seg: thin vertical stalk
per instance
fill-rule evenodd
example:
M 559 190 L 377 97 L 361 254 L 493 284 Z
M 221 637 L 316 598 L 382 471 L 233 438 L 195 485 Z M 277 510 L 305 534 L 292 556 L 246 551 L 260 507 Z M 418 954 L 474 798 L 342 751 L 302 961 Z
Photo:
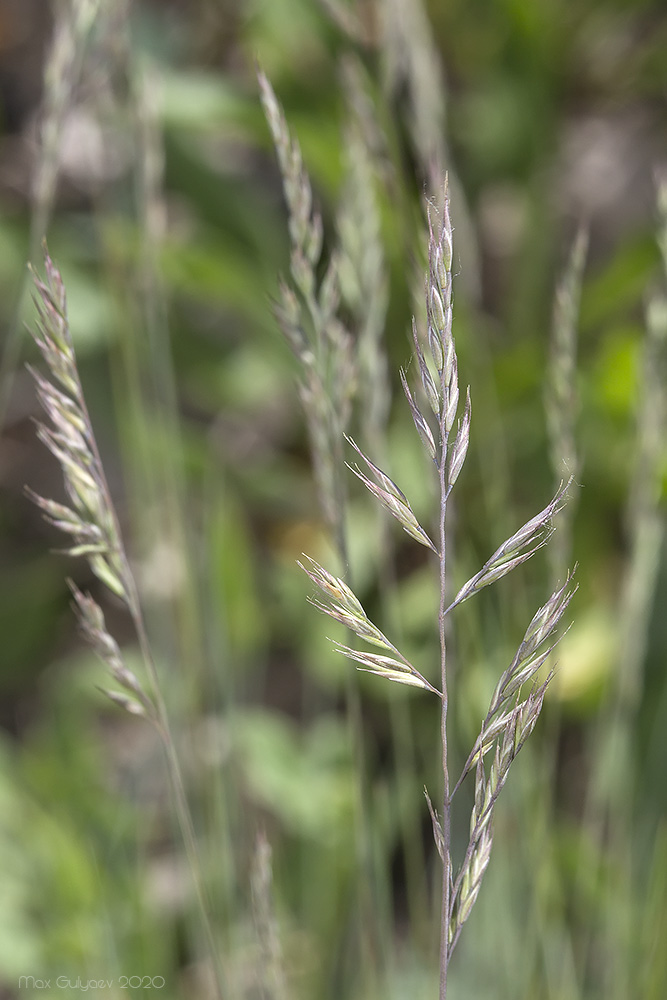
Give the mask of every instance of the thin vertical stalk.
M 442 446 L 439 469 L 440 501 L 439 548 L 440 556 L 440 587 L 439 630 L 441 661 L 441 732 L 443 787 L 442 811 L 443 859 L 440 946 L 440 1000 L 446 1000 L 447 990 L 447 973 L 449 957 L 449 934 L 451 899 L 452 868 L 451 861 L 451 805 L 449 781 L 447 729 L 448 699 L 446 650 L 446 510 L 447 506 L 446 475 L 447 433 L 444 426 L 444 411 L 441 421 Z
M 313 193 L 297 141 L 291 137 L 284 114 L 266 77 L 260 72 L 258 76 L 264 109 L 278 157 L 289 214 L 291 284 L 281 283 L 281 300 L 276 306 L 276 316 L 299 363 L 301 373 L 300 396 L 307 422 L 313 466 L 321 510 L 337 551 L 344 578 L 349 582 L 351 573 L 346 518 L 348 502 L 345 473 L 344 434 L 347 428 L 354 389 L 356 363 L 352 338 L 338 316 L 340 289 L 340 254 L 331 255 L 322 278 L 316 272 L 323 259 L 323 233 L 321 215 L 313 206 Z M 376 977 L 379 964 L 380 944 L 377 928 L 378 892 L 372 868 L 369 779 L 363 743 L 362 706 L 358 686 L 350 680 L 345 689 L 349 736 L 359 772 L 355 816 L 358 832 L 359 903 L 361 952 Z
M 440 1000 L 447 1000 L 447 974 L 450 955 L 450 929 L 452 905 L 451 803 L 448 757 L 448 701 L 446 633 L 446 618 L 448 607 L 446 597 L 446 520 L 448 493 L 457 475 L 448 465 L 448 440 L 458 403 L 458 385 L 456 356 L 452 332 L 452 233 L 449 209 L 449 191 L 446 180 L 441 223 L 436 241 L 429 216 L 429 278 L 427 287 L 429 331 L 432 352 L 437 337 L 437 344 L 433 357 L 439 376 L 438 428 L 439 436 L 438 472 L 440 501 L 438 550 L 439 560 L 439 633 L 441 666 L 441 739 L 443 780 L 441 857 L 443 866 L 442 883 L 440 946 Z
M 210 905 L 199 858 L 193 821 L 185 790 L 181 767 L 172 733 L 167 709 L 146 629 L 135 579 L 122 543 L 117 554 L 122 566 L 124 587 L 129 610 L 139 643 L 142 656 L 153 691 L 153 699 L 156 709 L 155 724 L 163 746 L 178 821 L 194 886 L 203 927 L 215 972 L 215 994 L 218 1000 L 223 1000 L 224 994 L 223 986 L 224 978 L 221 959 L 215 941 L 210 914 Z M 115 538 L 121 539 L 120 527 L 95 437 L 91 435 L 89 444 L 98 468 L 103 491 L 108 498 L 108 512 L 113 521 Z M 87 423 L 92 427 L 83 391 L 77 372 L 77 400 Z
M 125 582 L 128 588 L 129 608 L 139 642 L 142 655 L 153 690 L 154 702 L 157 710 L 156 727 L 162 743 L 177 817 L 186 852 L 203 928 L 214 969 L 214 989 L 217 1000 L 223 1000 L 225 993 L 223 986 L 225 980 L 223 965 L 215 939 L 210 913 L 211 906 L 201 866 L 192 816 L 187 799 L 180 761 L 178 755 L 148 638 L 133 575 L 128 571 Z

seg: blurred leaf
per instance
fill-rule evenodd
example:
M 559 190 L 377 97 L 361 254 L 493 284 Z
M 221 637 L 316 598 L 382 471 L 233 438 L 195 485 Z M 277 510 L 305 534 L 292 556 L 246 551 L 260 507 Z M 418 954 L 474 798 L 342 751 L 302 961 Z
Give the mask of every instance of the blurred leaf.
M 166 127 L 193 130 L 204 128 L 219 129 L 221 124 L 246 117 L 251 106 L 247 98 L 242 97 L 231 82 L 216 73 L 199 70 L 174 70 L 165 64 L 160 67 L 158 89 L 162 122 Z
M 47 554 L 19 566 L 6 567 L 0 583 L 0 634 L 2 638 L 2 673 L 0 683 L 6 689 L 21 684 L 21 673 L 25 671 L 25 665 L 39 658 L 52 641 L 54 632 L 62 618 L 62 610 L 67 601 L 67 593 L 63 584 L 63 563 Z
M 258 710 L 237 713 L 234 722 L 234 738 L 241 768 L 250 792 L 258 805 L 268 809 L 277 817 L 292 836 L 323 841 L 330 844 L 349 841 L 354 803 L 354 776 L 344 720 L 324 716 L 318 719 L 304 735 L 300 735 L 294 723 L 274 713 Z
M 605 412 L 614 417 L 630 418 L 635 406 L 637 389 L 637 379 L 641 341 L 641 330 L 634 328 L 616 329 L 604 338 L 593 379 L 593 386 L 598 400 Z
M 618 247 L 612 259 L 598 275 L 588 278 L 582 290 L 580 317 L 581 328 L 586 333 L 590 328 L 617 321 L 619 314 L 642 302 L 650 278 L 654 274 L 659 263 L 659 252 L 652 234 L 633 238 L 627 236 Z
M 34 876 L 34 857 L 26 848 L 26 834 L 35 829 L 36 817 L 24 791 L 16 783 L 16 757 L 3 741 L 0 745 L 0 869 L 3 874 L 0 883 L 0 985 L 13 988 L 19 976 L 29 969 L 37 976 L 43 966 L 41 930 L 34 914 L 36 887 Z
M 229 642 L 229 662 L 238 669 L 242 667 L 248 657 L 262 649 L 266 643 L 268 623 L 261 604 L 257 587 L 255 561 L 249 527 L 241 509 L 227 492 L 224 503 L 218 503 L 211 516 L 208 528 L 209 554 L 215 596 L 214 603 L 218 605 L 220 616 L 224 619 L 226 636 Z
M 547 699 L 559 699 L 571 712 L 590 715 L 599 705 L 605 689 L 612 679 L 616 664 L 618 638 L 615 618 L 611 609 L 598 604 L 584 611 L 577 610 L 575 623 L 555 651 L 555 675 L 547 691 Z

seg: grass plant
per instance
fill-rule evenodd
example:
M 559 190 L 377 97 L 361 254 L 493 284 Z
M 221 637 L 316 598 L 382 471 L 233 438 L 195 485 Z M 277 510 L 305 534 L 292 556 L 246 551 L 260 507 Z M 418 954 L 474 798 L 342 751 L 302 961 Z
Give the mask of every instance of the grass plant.
M 469 389 L 455 430 L 459 408 L 458 364 L 452 329 L 452 230 L 447 189 L 441 218 L 429 211 L 429 267 L 426 285 L 428 356 L 413 323 L 413 339 L 421 386 L 418 394 L 411 389 L 404 371 L 400 376 L 417 433 L 435 467 L 439 489 L 438 531 L 434 542 L 418 521 L 404 492 L 348 437 L 348 441 L 369 472 L 356 465 L 350 469 L 411 538 L 432 551 L 439 564 L 439 614 L 440 668 L 439 687 L 434 685 L 369 618 L 351 588 L 312 559 L 301 566 L 323 595 L 313 605 L 352 631 L 360 640 L 383 651 L 377 653 L 337 643 L 338 651 L 360 664 L 360 669 L 395 682 L 421 688 L 441 699 L 442 794 L 440 815 L 427 795 L 436 846 L 442 862 L 440 958 L 440 998 L 446 999 L 449 963 L 463 927 L 471 912 L 491 856 L 493 811 L 512 764 L 536 724 L 551 675 L 540 684 L 535 677 L 552 652 L 556 640 L 551 641 L 573 595 L 569 576 L 533 617 L 509 666 L 500 677 L 477 739 L 456 782 L 451 779 L 448 737 L 449 681 L 447 658 L 448 615 L 459 605 L 527 561 L 549 540 L 553 520 L 563 501 L 565 490 L 561 487 L 548 505 L 498 547 L 481 569 L 450 598 L 447 571 L 447 505 L 466 458 L 470 436 L 471 405 Z M 469 774 L 474 774 L 475 801 L 470 820 L 470 837 L 462 862 L 457 866 L 452 854 L 452 805 L 455 794 Z M 485 762 L 488 753 L 492 756 L 488 772 Z M 426 417 L 424 402 L 431 410 Z
M 340 296 L 337 258 L 332 255 L 326 263 L 321 280 L 316 272 L 323 255 L 323 227 L 321 215 L 314 206 L 311 185 L 303 164 L 299 145 L 290 135 L 283 112 L 265 75 L 261 71 L 258 76 L 263 106 L 279 159 L 285 196 L 289 211 L 291 284 L 280 281 L 280 301 L 276 306 L 276 314 L 285 335 L 301 366 L 300 398 L 306 414 L 320 505 L 343 560 L 347 562 L 347 544 L 345 532 L 346 491 L 343 474 L 342 441 L 349 419 L 355 379 L 351 337 L 337 315 Z
M 211 961 L 216 971 L 217 997 L 224 996 L 222 962 L 211 925 L 210 902 L 202 873 L 196 837 L 178 755 L 143 616 L 137 586 L 123 544 L 118 521 L 88 413 L 68 323 L 65 289 L 60 274 L 47 253 L 45 259 L 46 281 L 35 278 L 39 323 L 35 340 L 50 373 L 50 380 L 33 370 L 39 397 L 51 426 L 39 423 L 37 435 L 60 463 L 69 504 L 62 504 L 29 491 L 30 496 L 53 525 L 73 540 L 66 553 L 87 559 L 94 575 L 126 606 L 135 627 L 150 691 L 126 665 L 120 647 L 106 627 L 103 610 L 90 594 L 84 594 L 74 583 L 70 583 L 81 632 L 107 668 L 116 687 L 105 691 L 109 698 L 128 713 L 145 718 L 155 728 L 163 746 L 174 802 L 192 875 Z

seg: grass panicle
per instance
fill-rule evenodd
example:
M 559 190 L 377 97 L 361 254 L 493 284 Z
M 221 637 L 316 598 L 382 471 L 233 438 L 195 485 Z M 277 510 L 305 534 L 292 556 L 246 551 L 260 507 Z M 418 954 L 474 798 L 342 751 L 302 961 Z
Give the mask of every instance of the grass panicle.
M 71 556 L 86 556 L 94 574 L 130 607 L 132 585 L 116 517 L 83 394 L 67 318 L 66 294 L 60 274 L 47 253 L 45 257 L 46 282 L 35 276 L 38 333 L 34 339 L 55 381 L 50 381 L 31 368 L 41 404 L 51 424 L 38 423 L 37 435 L 59 462 L 63 471 L 65 487 L 71 506 L 60 504 L 30 492 L 31 497 L 43 511 L 49 521 L 73 539 L 67 551 Z
M 453 601 L 447 602 L 447 502 L 462 469 L 468 449 L 471 414 L 470 389 L 466 393 L 461 417 L 457 358 L 452 329 L 452 231 L 447 188 L 441 215 L 429 206 L 429 261 L 426 287 L 427 355 L 413 323 L 413 340 L 421 386 L 413 392 L 403 371 L 401 379 L 416 430 L 437 472 L 440 496 L 437 545 L 417 521 L 406 495 L 348 436 L 348 442 L 370 470 L 370 478 L 357 467 L 349 467 L 410 536 L 433 551 L 439 562 L 440 689 L 406 658 L 366 614 L 352 589 L 313 560 L 300 565 L 325 598 L 311 603 L 367 642 L 383 648 L 389 655 L 364 652 L 336 642 L 336 649 L 376 675 L 438 694 L 441 704 L 442 772 L 442 811 L 440 816 L 426 793 L 437 849 L 443 863 L 440 964 L 440 999 L 447 998 L 447 966 L 476 899 L 491 856 L 493 811 L 514 760 L 535 727 L 552 674 L 538 685 L 536 676 L 557 643 L 554 636 L 574 594 L 570 575 L 533 617 L 511 663 L 498 681 L 488 712 L 459 779 L 451 789 L 448 750 L 447 616 L 455 607 L 526 562 L 550 539 L 554 518 L 563 505 L 567 487 L 561 486 L 549 503 L 498 547 L 484 566 L 460 588 Z M 451 840 L 451 803 L 465 776 L 475 772 L 475 796 L 468 846 L 455 876 Z M 491 764 L 487 771 L 484 758 L 491 752 Z M 421 395 L 428 406 L 422 410 Z
M 580 464 L 575 437 L 575 423 L 579 407 L 576 384 L 577 327 L 582 283 L 588 248 L 588 231 L 582 227 L 578 232 L 572 246 L 564 273 L 557 287 L 554 299 L 552 331 L 548 380 L 545 391 L 545 405 L 549 435 L 551 464 L 557 479 L 561 478 L 564 472 L 569 476 L 576 477 Z
M 201 869 L 196 837 L 173 735 L 148 637 L 136 585 L 123 545 L 117 518 L 86 405 L 68 320 L 65 288 L 58 269 L 45 250 L 45 282 L 34 275 L 38 321 L 35 339 L 53 381 L 33 370 L 38 394 L 51 425 L 38 424 L 38 436 L 59 462 L 71 507 L 28 492 L 53 525 L 73 539 L 67 551 L 72 557 L 86 557 L 93 572 L 112 593 L 123 600 L 131 615 L 151 689 L 151 695 L 125 664 L 119 646 L 106 627 L 103 611 L 94 599 L 70 583 L 81 630 L 122 691 L 112 690 L 105 692 L 111 700 L 132 715 L 143 716 L 154 725 L 162 741 L 176 812 L 182 833 L 216 981 L 216 996 L 222 1000 L 224 973 L 211 922 L 210 905 Z
M 277 154 L 287 206 L 290 241 L 290 282 L 280 280 L 280 297 L 275 306 L 275 314 L 286 338 L 300 365 L 300 396 L 310 436 L 313 465 L 321 508 L 344 561 L 348 559 L 344 525 L 346 500 L 342 454 L 342 435 L 347 429 L 356 382 L 356 370 L 351 336 L 337 315 L 340 297 L 337 255 L 330 255 L 321 279 L 317 271 L 323 256 L 323 227 L 321 215 L 314 207 L 313 193 L 298 143 L 291 135 L 282 109 L 266 76 L 260 70 L 258 78 L 262 103 Z
M 47 230 L 53 208 L 61 161 L 61 148 L 66 118 L 73 105 L 75 92 L 94 27 L 100 19 L 100 0 L 61 0 L 55 7 L 52 39 L 45 59 L 43 79 L 43 99 L 37 130 L 36 154 L 31 179 L 32 214 L 29 238 L 29 259 L 39 252 L 39 244 Z M 19 316 L 26 290 L 25 277 L 18 291 L 14 315 L 0 355 L 0 425 L 4 424 L 21 349 L 21 326 Z
M 551 465 L 557 483 L 566 474 L 571 482 L 577 479 L 582 463 L 577 446 L 576 426 L 579 409 L 579 401 L 576 381 L 578 326 L 581 291 L 588 249 L 588 231 L 582 226 L 575 237 L 565 269 L 554 295 L 552 331 L 544 397 Z M 570 495 L 559 516 L 557 533 L 550 551 L 552 570 L 552 579 L 554 583 L 566 574 L 572 550 L 572 534 L 576 505 L 576 495 Z
M 348 120 L 343 138 L 346 176 L 337 219 L 338 251 L 338 270 L 342 302 L 353 320 L 357 386 L 364 389 L 359 395 L 359 421 L 364 442 L 380 448 L 384 439 L 391 401 L 391 389 L 384 335 L 389 296 L 389 285 L 382 237 L 380 211 L 376 189 L 384 140 L 374 116 L 374 110 L 361 65 L 356 60 L 348 59 L 343 63 L 342 76 L 348 111 Z

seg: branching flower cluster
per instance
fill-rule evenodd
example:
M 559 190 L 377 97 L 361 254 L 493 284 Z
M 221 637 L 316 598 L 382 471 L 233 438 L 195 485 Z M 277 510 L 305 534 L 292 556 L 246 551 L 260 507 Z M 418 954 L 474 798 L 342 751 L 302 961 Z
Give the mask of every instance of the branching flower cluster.
M 348 423 L 355 384 L 355 368 L 352 337 L 337 316 L 340 294 L 338 263 L 335 253 L 329 258 L 322 279 L 318 277 L 317 270 L 323 254 L 323 228 L 321 215 L 314 207 L 312 190 L 298 143 L 291 135 L 282 109 L 266 76 L 260 71 L 258 75 L 262 103 L 278 157 L 289 218 L 291 283 L 281 278 L 275 312 L 284 334 L 301 367 L 302 375 L 299 391 L 311 439 L 311 450 L 320 503 L 328 524 L 342 548 L 341 512 L 344 507 L 344 486 L 340 480 L 342 436 Z
M 401 380 L 416 430 L 437 472 L 440 493 L 439 530 L 436 543 L 419 523 L 405 494 L 384 471 L 378 468 L 350 437 L 346 439 L 371 473 L 349 466 L 370 492 L 411 537 L 435 553 L 439 561 L 441 673 L 439 687 L 404 656 L 390 639 L 368 618 L 358 598 L 343 580 L 335 577 L 312 559 L 302 567 L 324 597 L 311 603 L 350 630 L 362 641 L 384 649 L 382 655 L 336 643 L 337 650 L 360 664 L 359 668 L 396 682 L 420 687 L 439 696 L 442 707 L 443 780 L 442 816 L 438 815 L 427 793 L 436 845 L 443 863 L 443 894 L 441 948 L 441 998 L 446 997 L 447 967 L 462 928 L 476 900 L 491 852 L 493 811 L 511 765 L 537 722 L 551 674 L 539 685 L 535 678 L 558 641 L 557 629 L 574 593 L 570 576 L 534 616 L 513 659 L 498 682 L 482 726 L 459 779 L 451 791 L 447 753 L 447 715 L 448 705 L 445 618 L 455 607 L 529 560 L 550 538 L 554 516 L 562 506 L 567 487 L 561 487 L 547 506 L 504 541 L 486 562 L 460 589 L 450 604 L 446 599 L 446 503 L 463 467 L 469 444 L 471 413 L 470 389 L 466 393 L 461 416 L 457 358 L 452 331 L 452 231 L 447 191 L 443 211 L 435 226 L 435 210 L 429 210 L 429 265 L 426 286 L 427 354 L 413 320 L 413 341 L 419 376 L 417 391 L 410 387 L 405 371 L 401 371 Z M 451 800 L 466 776 L 475 772 L 475 800 L 470 821 L 470 837 L 463 860 L 454 876 L 450 836 Z M 485 758 L 491 754 L 491 763 L 487 773 Z
M 61 276 L 47 252 L 45 259 L 46 282 L 34 277 L 37 294 L 38 331 L 34 338 L 50 371 L 53 382 L 31 368 L 39 398 L 51 425 L 38 424 L 38 437 L 60 463 L 70 506 L 40 496 L 28 489 L 28 494 L 43 511 L 47 520 L 73 540 L 67 551 L 68 555 L 86 557 L 93 572 L 112 592 L 123 600 L 134 617 L 139 612 L 135 585 L 124 550 L 104 471 L 93 432 L 80 380 L 67 317 L 66 296 Z M 107 630 L 102 609 L 92 597 L 84 594 L 70 581 L 81 629 L 95 651 L 106 665 L 112 678 L 124 691 L 106 691 L 111 699 L 133 714 L 144 715 L 156 723 L 158 719 L 155 703 L 144 691 L 137 677 L 126 666 L 117 643 Z
M 101 606 L 70 581 L 81 632 L 105 665 L 114 683 L 123 690 L 105 690 L 111 700 L 131 714 L 143 717 L 152 723 L 162 741 L 171 788 L 215 975 L 214 996 L 222 1000 L 225 974 L 210 920 L 210 903 L 199 860 L 195 831 L 183 782 L 179 759 L 146 630 L 136 584 L 122 542 L 118 523 L 84 397 L 68 322 L 65 290 L 60 274 L 47 253 L 45 257 L 46 282 L 34 276 L 37 293 L 38 331 L 34 338 L 50 371 L 52 382 L 33 370 L 39 396 L 51 425 L 38 424 L 38 436 L 60 463 L 70 507 L 27 491 L 49 521 L 73 539 L 67 554 L 86 557 L 95 575 L 126 605 L 135 628 L 150 689 L 150 696 L 134 673 L 127 667 L 120 647 L 107 628 Z

